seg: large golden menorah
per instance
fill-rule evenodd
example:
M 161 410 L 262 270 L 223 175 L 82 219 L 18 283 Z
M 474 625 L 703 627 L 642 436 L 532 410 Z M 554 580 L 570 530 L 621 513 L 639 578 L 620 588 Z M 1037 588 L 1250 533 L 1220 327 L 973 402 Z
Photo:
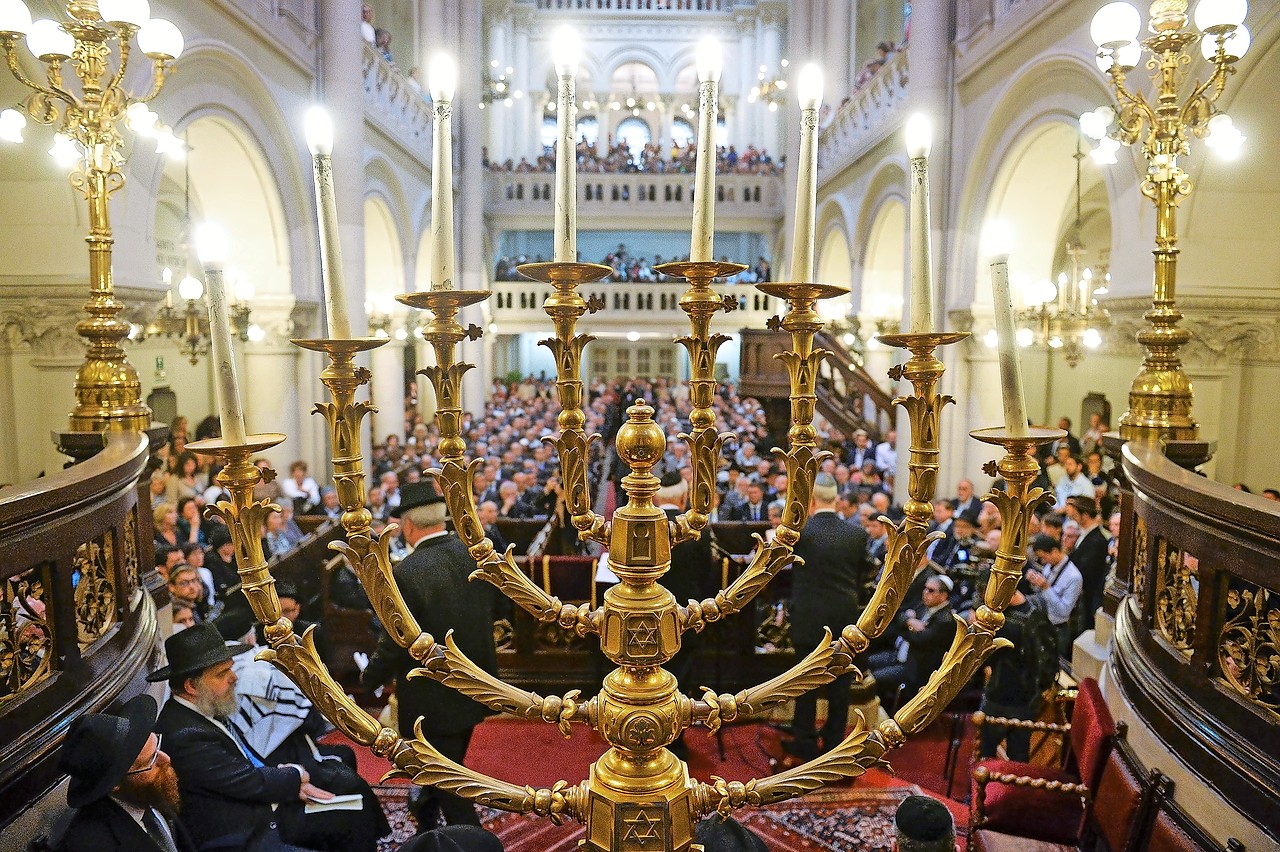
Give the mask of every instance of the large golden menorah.
M 585 823 L 584 848 L 593 852 L 682 852 L 695 849 L 694 828 L 703 816 L 795 797 L 837 780 L 859 775 L 938 717 L 993 650 L 1009 643 L 995 637 L 1025 561 L 1029 515 L 1048 495 L 1030 485 L 1039 469 L 1031 449 L 1064 434 L 1048 428 L 1013 437 L 1003 427 L 972 432 L 974 439 L 1004 447 L 1003 459 L 986 467 L 1008 485 L 987 495 L 1003 519 L 1004 537 L 973 624 L 957 619 L 953 644 L 923 689 L 890 719 L 870 727 L 862 717 L 835 750 L 767 779 L 696 781 L 667 746 L 698 722 L 710 729 L 792 699 L 855 669 L 854 658 L 889 627 L 927 544 L 938 470 L 940 418 L 951 398 L 936 391 L 945 366 L 934 354 L 937 347 L 962 341 L 968 333 L 882 334 L 881 341 L 912 352 L 894 376 L 908 380 L 914 393 L 894 401 L 910 414 L 911 440 L 905 520 L 893 526 L 882 578 L 856 624 L 846 625 L 773 680 L 734 694 L 685 695 L 664 665 L 680 650 L 681 636 L 740 611 L 787 565 L 804 570 L 792 553 L 808 516 L 813 480 L 828 452 L 817 446 L 815 379 L 827 352 L 812 345 L 821 324 L 816 301 L 847 293 L 846 287 L 808 283 L 768 283 L 757 288 L 788 303 L 789 310 L 769 326 L 790 333 L 793 347 L 780 355 L 789 369 L 792 423 L 786 451 L 777 451 L 789 475 L 782 524 L 741 575 L 712 598 L 681 603 L 661 585 L 673 544 L 701 536 L 708 522 L 725 434 L 716 434 L 713 402 L 715 353 L 727 337 L 710 332 L 713 315 L 737 304 L 714 291 L 711 281 L 746 267 L 718 262 L 669 263 L 658 270 L 690 283 L 680 302 L 690 319 L 691 334 L 678 339 L 691 356 L 691 431 L 681 435 L 694 457 L 690 509 L 672 523 L 652 501 L 660 483 L 652 472 L 667 443 L 645 400 L 634 401 L 616 439 L 619 455 L 632 471 L 621 481 L 628 500 L 608 521 L 591 510 L 587 450 L 599 436 L 585 434 L 579 363 L 591 335 L 576 333 L 577 321 L 595 308 L 576 291 L 581 284 L 605 278 L 608 266 L 557 261 L 523 266 L 521 273 L 555 287 L 545 305 L 556 335 L 543 343 L 555 353 L 560 406 L 558 448 L 572 521 L 580 536 L 608 546 L 610 567 L 619 578 L 599 607 L 566 605 L 533 583 L 509 552 L 497 553 L 477 517 L 471 483 L 483 459 L 467 459 L 462 429 L 461 378 L 473 365 L 456 360 L 457 344 L 482 332 L 459 324 L 458 312 L 489 297 L 489 291 L 440 289 L 403 295 L 399 301 L 432 314 L 423 334 L 434 348 L 437 364 L 423 371 L 439 397 L 440 467 L 430 471 L 445 495 L 455 529 L 479 566 L 472 578 L 489 582 L 541 621 L 599 638 L 603 653 L 616 665 L 597 696 L 583 700 L 578 691 L 546 697 L 514 687 L 478 668 L 446 635 L 442 642 L 421 630 L 394 583 L 388 551 L 396 526 L 373 537 L 360 446 L 361 420 L 374 407 L 355 398 L 371 373 L 353 362 L 357 354 L 384 344 L 380 338 L 298 340 L 295 345 L 324 353 L 330 362 L 320 376 L 332 399 L 315 407 L 328 423 L 346 541 L 334 544 L 360 579 L 386 631 L 421 664 L 411 676 L 431 677 L 498 711 L 555 724 L 567 738 L 575 721 L 595 728 L 611 746 L 591 767 L 589 779 L 537 789 L 485 776 L 445 758 L 420 734 L 386 729 L 345 694 L 320 659 L 309 632 L 299 637 L 281 611 L 262 547 L 262 524 L 275 505 L 252 497 L 254 484 L 275 474 L 250 464 L 251 456 L 285 439 L 281 434 L 258 434 L 234 444 L 216 438 L 187 446 L 227 462 L 217 480 L 232 496 L 209 509 L 231 527 L 243 588 L 271 646 L 261 654 L 286 673 L 341 731 L 395 765 L 397 774 L 497 809 Z

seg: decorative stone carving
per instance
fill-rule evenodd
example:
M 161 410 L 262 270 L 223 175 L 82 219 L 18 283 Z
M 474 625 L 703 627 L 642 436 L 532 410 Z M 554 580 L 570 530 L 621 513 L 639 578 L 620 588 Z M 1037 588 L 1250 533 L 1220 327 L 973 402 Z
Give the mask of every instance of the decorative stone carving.
M 1179 325 L 1192 333 L 1192 340 L 1182 351 L 1182 359 L 1187 366 L 1218 367 L 1234 363 L 1242 359 L 1280 361 L 1280 300 L 1269 298 L 1252 298 L 1197 296 L 1179 297 L 1177 307 L 1186 315 Z M 1139 297 L 1105 300 L 1104 305 L 1112 316 L 1113 324 L 1104 336 L 1103 351 L 1109 354 L 1140 357 L 1143 351 L 1134 338 L 1137 332 L 1149 326 L 1141 316 L 1150 308 L 1150 300 Z

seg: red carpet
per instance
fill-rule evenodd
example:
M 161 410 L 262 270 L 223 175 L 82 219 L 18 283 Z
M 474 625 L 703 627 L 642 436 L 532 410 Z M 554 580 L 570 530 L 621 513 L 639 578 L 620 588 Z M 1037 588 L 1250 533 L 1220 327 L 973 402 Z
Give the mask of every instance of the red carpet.
M 738 811 L 736 817 L 762 835 L 775 850 L 889 849 L 887 841 L 880 845 L 897 803 L 906 794 L 922 789 L 947 804 L 962 832 L 970 814 L 966 804 L 945 798 L 946 781 L 942 774 L 948 730 L 941 721 L 888 756 L 897 776 L 875 768 L 859 779 L 772 808 Z M 574 784 L 588 776 L 589 765 L 606 749 L 604 742 L 586 727 L 574 726 L 572 739 L 565 741 L 553 725 L 498 717 L 477 727 L 466 759 L 469 767 L 504 780 L 542 788 L 562 779 Z M 742 781 L 771 774 L 770 757 L 781 755 L 781 735 L 768 725 L 750 724 L 724 728 L 725 760 L 719 758 L 716 740 L 700 728 L 687 732 L 690 774 L 707 782 L 715 775 Z M 574 849 L 581 825 L 555 826 L 545 820 L 485 810 L 486 825 L 502 837 L 508 852 L 549 852 Z M 414 830 L 403 811 L 407 790 L 393 783 L 378 789 L 397 831 L 395 840 L 406 839 Z M 361 775 L 375 783 L 390 769 L 390 764 L 357 747 Z M 967 795 L 967 767 L 973 738 L 966 738 L 955 784 L 956 795 Z M 394 841 L 383 848 L 395 849 Z

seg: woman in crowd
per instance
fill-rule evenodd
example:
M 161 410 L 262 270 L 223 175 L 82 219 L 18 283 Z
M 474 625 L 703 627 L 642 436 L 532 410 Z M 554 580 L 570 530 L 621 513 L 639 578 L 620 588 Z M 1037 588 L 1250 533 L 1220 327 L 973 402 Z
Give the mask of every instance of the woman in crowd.
M 169 476 L 167 497 L 169 502 L 176 504 L 184 498 L 193 498 L 202 494 L 208 485 L 207 479 L 199 470 L 199 460 L 194 454 L 184 450 L 178 455 L 175 472 Z
M 191 497 L 184 497 L 177 502 L 178 510 L 177 531 L 181 542 L 207 545 L 207 537 L 201 513 L 201 500 Z
M 165 544 L 174 547 L 181 547 L 182 539 L 178 532 L 177 526 L 179 518 L 177 507 L 172 502 L 164 502 L 155 509 L 153 519 L 154 531 L 154 539 L 157 544 Z

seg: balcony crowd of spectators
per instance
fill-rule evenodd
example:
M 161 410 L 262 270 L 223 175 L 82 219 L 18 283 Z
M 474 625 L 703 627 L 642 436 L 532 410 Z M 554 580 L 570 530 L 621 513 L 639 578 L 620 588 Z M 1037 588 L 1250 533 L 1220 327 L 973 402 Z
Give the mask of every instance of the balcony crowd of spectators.
M 694 174 L 696 165 L 696 145 L 692 140 L 682 147 L 673 139 L 669 148 L 658 142 L 647 143 L 638 151 L 633 151 L 626 139 L 615 140 L 611 134 L 602 149 L 597 142 L 590 142 L 584 136 L 577 144 L 577 170 L 581 173 L 621 174 L 626 173 L 653 173 Z M 777 175 L 782 173 L 784 160 L 774 160 L 767 150 L 750 145 L 741 152 L 733 145 L 717 147 L 716 174 L 763 175 Z M 483 162 L 491 171 L 514 173 L 551 173 L 555 171 L 556 159 L 554 146 L 550 146 L 532 162 L 523 157 L 516 161 L 510 158 L 503 161 L 490 160 L 486 148 Z
M 666 258 L 654 252 L 651 262 L 648 255 L 639 255 L 627 248 L 626 244 L 620 244 L 617 248 L 595 262 L 610 267 L 613 271 L 606 280 L 615 283 L 663 283 L 682 280 L 672 278 L 657 271 L 656 267 L 668 262 L 687 261 L 688 255 Z M 771 281 L 772 268 L 770 262 L 761 255 L 754 264 L 741 272 L 721 279 L 717 279 L 717 283 L 736 284 L 753 284 Z M 516 269 L 521 265 L 531 260 L 524 254 L 514 258 L 502 256 L 495 265 L 494 281 L 518 281 L 525 280 Z M 544 257 L 537 254 L 532 262 L 543 263 Z M 722 257 L 721 261 L 727 261 L 728 257 Z

